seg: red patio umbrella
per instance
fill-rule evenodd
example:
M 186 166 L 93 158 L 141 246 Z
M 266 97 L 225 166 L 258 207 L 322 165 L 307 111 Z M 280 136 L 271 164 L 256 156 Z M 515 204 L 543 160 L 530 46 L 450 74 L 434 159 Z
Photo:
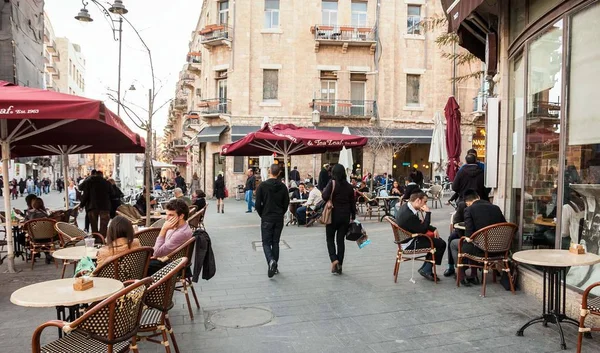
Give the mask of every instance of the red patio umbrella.
M 343 147 L 350 148 L 360 147 L 366 145 L 368 139 L 362 136 L 348 135 L 335 132 L 311 129 L 299 127 L 292 124 L 281 124 L 273 125 L 267 123 L 259 130 L 249 134 L 240 140 L 233 143 L 222 146 L 221 154 L 225 156 L 249 156 L 256 155 L 260 156 L 269 155 L 275 153 L 283 155 L 286 167 L 289 155 L 300 155 L 322 153 L 329 151 L 340 151 Z M 285 167 L 285 177 L 287 183 L 288 177 L 288 171 Z
M 65 174 L 68 169 L 68 154 L 79 153 L 142 153 L 146 147 L 143 139 L 129 129 L 119 117 L 106 108 L 101 101 L 40 89 L 19 86 L 0 80 L 0 147 L 2 155 L 2 172 L 4 180 L 4 195 L 9 195 L 9 187 L 8 162 L 10 158 L 45 155 L 63 155 Z M 12 226 L 6 226 L 9 260 L 9 271 L 14 272 Z M 5 211 L 10 211 L 10 198 L 5 196 Z M 65 189 L 65 198 L 68 206 L 68 195 Z
M 446 146 L 448 154 L 448 165 L 447 174 L 450 181 L 453 181 L 458 171 L 461 151 L 461 134 L 460 130 L 461 116 L 460 108 L 454 96 L 450 96 L 444 110 L 447 123 L 446 132 Z

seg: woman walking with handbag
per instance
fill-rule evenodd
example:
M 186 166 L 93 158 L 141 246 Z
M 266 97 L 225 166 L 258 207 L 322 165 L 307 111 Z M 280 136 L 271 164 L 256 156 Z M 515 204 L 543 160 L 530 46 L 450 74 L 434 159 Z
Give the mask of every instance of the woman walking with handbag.
M 224 213 L 224 202 L 223 200 L 226 196 L 226 188 L 223 176 L 222 174 L 219 174 L 214 184 L 214 193 L 213 191 L 214 196 L 217 200 L 217 213 Z
M 330 201 L 333 207 L 331 210 L 331 220 L 326 226 L 326 236 L 327 246 L 331 263 L 331 273 L 342 274 L 342 265 L 344 257 L 345 247 L 345 237 L 348 231 L 350 222 L 355 219 L 356 211 L 356 204 L 354 196 L 354 191 L 351 185 L 348 183 L 345 168 L 341 164 L 337 164 L 333 167 L 332 174 L 332 179 L 325 188 L 322 195 L 324 201 Z M 336 243 L 337 245 L 337 253 L 336 250 Z

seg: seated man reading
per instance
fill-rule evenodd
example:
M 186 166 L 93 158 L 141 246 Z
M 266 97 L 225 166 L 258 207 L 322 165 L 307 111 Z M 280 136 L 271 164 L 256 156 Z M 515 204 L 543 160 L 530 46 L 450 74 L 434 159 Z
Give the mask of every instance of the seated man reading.
M 313 211 L 317 204 L 322 201 L 322 196 L 321 191 L 317 188 L 315 188 L 313 184 L 309 182 L 310 183 L 306 183 L 306 187 L 309 192 L 308 198 L 306 203 L 305 203 L 300 207 L 296 210 L 296 215 L 299 225 L 304 225 L 306 222 L 306 211 L 309 206 Z
M 398 226 L 406 231 L 414 234 L 419 233 L 424 235 L 408 239 L 404 243 L 411 242 L 407 249 L 409 250 L 426 248 L 430 247 L 430 243 L 426 237 L 431 235 L 435 249 L 435 261 L 436 265 L 441 265 L 441 261 L 446 248 L 446 242 L 440 238 L 437 229 L 430 224 L 431 220 L 431 212 L 427 205 L 427 197 L 425 193 L 420 190 L 411 194 L 408 202 L 403 205 L 397 213 L 396 222 Z M 418 272 L 424 277 L 432 281 L 436 280 L 433 273 L 433 264 L 429 262 L 425 262 Z M 425 257 L 431 261 L 431 252 Z M 421 219 L 420 215 L 423 215 L 423 211 L 425 216 Z
M 465 232 L 465 236 L 469 237 L 479 230 L 491 225 L 507 222 L 499 207 L 485 200 L 481 200 L 477 192 L 472 189 L 468 189 L 463 193 L 463 197 L 466 207 L 464 212 Z M 480 284 L 477 277 L 476 268 L 472 268 L 468 277 L 466 277 L 466 271 L 464 266 L 459 269 L 461 276 L 461 285 L 468 286 L 472 284 Z M 476 256 L 484 256 L 484 251 L 480 249 L 470 242 L 463 242 L 461 249 L 463 253 L 467 253 Z M 453 259 L 458 259 L 458 244 L 460 239 L 456 239 L 451 242 L 450 247 Z M 494 253 L 488 253 L 489 256 L 494 256 Z
M 154 246 L 153 258 L 150 262 L 148 271 L 148 275 L 154 274 L 168 263 L 164 257 L 168 255 L 179 247 L 192 237 L 193 233 L 187 222 L 189 211 L 187 204 L 182 199 L 175 199 L 168 202 L 165 207 L 167 220 L 162 227 L 158 237 Z

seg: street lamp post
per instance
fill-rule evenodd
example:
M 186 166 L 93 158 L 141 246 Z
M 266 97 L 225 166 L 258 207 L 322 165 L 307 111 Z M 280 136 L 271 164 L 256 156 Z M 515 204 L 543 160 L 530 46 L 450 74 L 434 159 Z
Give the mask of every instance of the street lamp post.
M 123 18 L 122 16 L 128 12 L 121 0 L 115 0 L 109 9 L 106 9 L 101 3 L 96 0 L 91 0 L 104 14 L 104 15 L 110 19 L 109 26 L 110 24 L 113 34 L 113 39 L 119 42 L 118 57 L 118 71 L 117 94 L 117 99 L 119 104 L 117 104 L 117 115 L 120 115 L 121 89 L 121 79 L 122 57 L 122 30 Z M 86 8 L 89 2 L 82 0 L 83 7 L 75 18 L 79 21 L 84 22 L 92 22 L 93 18 L 89 14 L 88 10 Z M 120 154 L 115 154 L 115 181 L 119 187 L 120 185 Z M 117 21 L 111 14 L 120 15 Z M 118 27 L 114 26 L 118 22 Z
M 312 123 L 315 130 L 320 122 L 320 112 L 316 109 L 311 113 L 312 119 Z M 316 183 L 316 154 L 313 154 L 313 175 L 312 173 L 313 181 L 313 185 L 317 184 Z

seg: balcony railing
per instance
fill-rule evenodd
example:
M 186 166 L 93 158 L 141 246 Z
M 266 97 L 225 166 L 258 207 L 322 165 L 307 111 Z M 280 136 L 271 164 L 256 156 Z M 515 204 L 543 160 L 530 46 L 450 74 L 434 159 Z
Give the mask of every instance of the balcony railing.
M 60 72 L 58 68 L 56 67 L 55 66 L 55 71 L 51 74 L 56 78 L 60 78 Z
M 185 98 L 179 98 L 174 100 L 174 108 L 179 109 L 183 109 L 187 108 L 187 99 Z
M 172 147 L 178 148 L 179 147 L 185 147 L 187 144 L 183 138 L 180 138 L 172 140 Z
M 225 114 L 223 115 L 231 115 L 231 100 L 224 98 L 213 98 L 211 99 L 206 99 L 200 100 L 197 106 L 199 114 L 204 116 L 217 115 Z
M 310 29 L 314 34 L 315 40 L 322 41 L 345 42 L 371 43 L 375 41 L 375 28 L 371 27 L 364 27 L 348 25 L 316 25 Z
M 376 102 L 371 100 L 348 100 L 326 99 L 313 99 L 313 109 L 318 110 L 322 116 L 341 117 L 348 117 L 352 116 L 357 117 L 370 117 L 374 116 L 376 106 Z
M 214 46 L 215 45 L 225 44 L 229 45 L 232 40 L 233 40 L 231 27 L 224 25 L 209 25 L 200 31 L 201 38 L 200 40 L 202 44 Z

